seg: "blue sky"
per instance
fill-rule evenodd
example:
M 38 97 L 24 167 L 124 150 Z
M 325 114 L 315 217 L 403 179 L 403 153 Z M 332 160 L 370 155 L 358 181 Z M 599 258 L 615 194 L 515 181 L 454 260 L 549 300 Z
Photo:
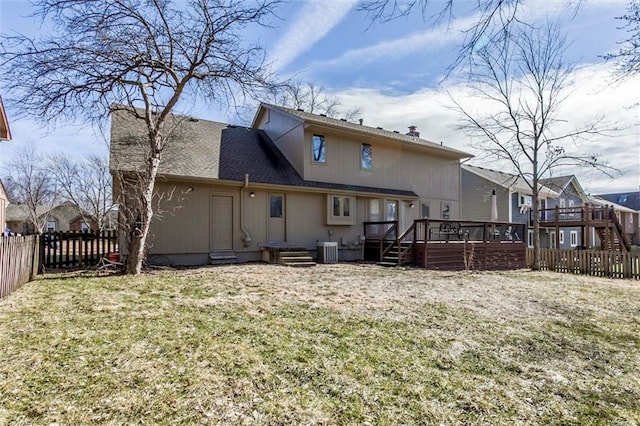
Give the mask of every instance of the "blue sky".
M 446 106 L 450 104 L 447 92 L 473 106 L 475 101 L 469 97 L 462 78 L 455 76 L 443 81 L 444 74 L 455 57 L 457 46 L 462 40 L 461 32 L 473 19 L 470 9 L 475 2 L 460 0 L 453 20 L 438 24 L 426 23 L 418 13 L 386 23 L 371 23 L 363 12 L 357 10 L 357 1 L 311 1 L 291 1 L 280 8 L 273 28 L 247 34 L 248 38 L 258 38 L 266 49 L 268 60 L 279 75 L 301 79 L 324 87 L 327 93 L 338 96 L 346 108 L 358 106 L 366 124 L 404 132 L 409 125 L 417 125 L 422 137 L 473 153 L 470 138 L 454 129 L 459 117 Z M 614 137 L 588 140 L 573 148 L 579 151 L 594 153 L 623 170 L 623 176 L 610 179 L 585 169 L 557 170 L 555 174 L 572 173 L 577 175 L 585 190 L 592 193 L 638 190 L 640 181 L 640 76 L 616 83 L 611 76 L 612 64 L 604 63 L 600 56 L 617 48 L 616 43 L 626 36 L 615 17 L 624 13 L 626 1 L 584 1 L 572 20 L 563 0 L 525 2 L 521 12 L 530 20 L 561 19 L 572 45 L 567 59 L 578 64 L 572 79 L 571 95 L 562 112 L 562 118 L 575 127 L 599 114 L 624 125 L 626 129 Z M 12 111 L 8 110 L 14 141 L 0 144 L 0 159 L 10 158 L 23 141 L 36 141 L 43 151 L 62 152 L 77 156 L 107 152 L 106 138 L 98 131 L 78 123 L 44 130 L 34 120 L 11 120 Z M 36 31 L 27 1 L 0 0 L 0 32 Z M 210 106 L 196 105 L 183 106 L 183 111 L 207 119 L 236 123 L 240 120 L 230 111 L 211 110 Z M 471 163 L 508 171 L 508 166 L 483 163 L 476 158 Z

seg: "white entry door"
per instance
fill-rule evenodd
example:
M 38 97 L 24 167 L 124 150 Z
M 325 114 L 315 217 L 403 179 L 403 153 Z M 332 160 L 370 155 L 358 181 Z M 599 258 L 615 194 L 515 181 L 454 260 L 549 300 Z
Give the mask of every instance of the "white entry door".
M 210 234 L 210 246 L 211 250 L 229 250 L 233 249 L 233 196 L 212 195 L 210 206 L 211 229 Z
M 286 214 L 285 195 L 282 193 L 269 193 L 268 220 L 268 242 L 286 242 Z

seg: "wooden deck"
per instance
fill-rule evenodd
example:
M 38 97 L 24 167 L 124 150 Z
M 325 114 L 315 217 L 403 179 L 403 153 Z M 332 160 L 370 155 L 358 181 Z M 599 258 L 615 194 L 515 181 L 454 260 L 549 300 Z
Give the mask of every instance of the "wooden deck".
M 563 208 L 557 207 L 549 209 L 541 209 L 539 212 L 539 223 L 541 227 L 556 228 L 556 247 L 560 247 L 558 230 L 562 228 L 581 228 L 583 246 L 586 242 L 586 249 L 591 241 L 591 232 L 595 232 L 600 237 L 600 250 L 618 250 L 628 252 L 631 250 L 631 245 L 624 232 L 623 228 L 618 219 L 612 206 L 596 206 L 585 205 L 578 207 L 567 207 Z M 530 214 L 530 224 L 533 225 L 533 211 Z
M 404 233 L 398 234 L 398 221 L 365 222 L 365 259 L 387 265 L 398 265 L 411 264 L 429 269 L 452 270 L 506 270 L 524 268 L 526 259 L 525 224 L 498 222 L 458 221 L 421 219 L 415 221 Z

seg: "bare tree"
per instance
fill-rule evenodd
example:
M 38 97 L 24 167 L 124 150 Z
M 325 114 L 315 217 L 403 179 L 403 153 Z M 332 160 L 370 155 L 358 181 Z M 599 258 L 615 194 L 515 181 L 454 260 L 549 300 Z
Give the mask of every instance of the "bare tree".
M 596 135 L 603 136 L 612 130 L 604 122 L 602 117 L 594 117 L 592 121 L 581 127 L 566 131 L 568 123 L 562 119 L 560 107 L 569 95 L 568 87 L 573 67 L 564 61 L 563 56 L 567 47 L 566 37 L 560 32 L 557 25 L 549 24 L 540 28 L 525 26 L 512 29 L 508 37 L 498 43 L 488 45 L 474 55 L 469 82 L 476 99 L 481 99 L 484 103 L 475 111 L 463 105 L 461 100 L 451 99 L 464 119 L 460 128 L 479 139 L 473 146 L 482 151 L 489 159 L 505 161 L 512 166 L 516 174 L 524 178 L 532 192 L 534 247 L 534 259 L 533 269 L 539 269 L 539 207 L 538 202 L 541 178 L 549 175 L 554 168 L 562 166 L 588 166 L 610 174 L 616 170 L 600 161 L 595 155 L 582 153 L 576 146 L 577 141 Z
M 112 195 L 112 180 L 107 160 L 97 155 L 92 155 L 80 160 L 73 160 L 61 153 L 50 157 L 48 164 L 51 175 L 57 181 L 61 197 L 71 202 L 78 207 L 78 213 L 87 225 L 98 230 L 105 230 L 110 224 L 110 216 L 115 209 L 115 205 Z
M 347 120 L 353 120 L 361 114 L 360 107 L 344 110 L 338 97 L 327 95 L 323 87 L 310 83 L 305 83 L 299 80 L 294 80 L 282 87 L 275 95 L 275 103 L 287 107 L 295 109 L 302 109 L 308 112 L 316 114 L 323 114 L 335 118 L 343 118 Z
M 58 192 L 55 179 L 49 172 L 45 158 L 39 152 L 36 144 L 32 142 L 27 142 L 19 149 L 11 160 L 6 163 L 6 176 L 3 180 L 11 202 L 22 206 L 29 222 L 33 227 L 35 232 L 40 233 L 44 230 L 47 220 L 48 213 L 53 209 L 58 200 Z
M 449 67 L 449 72 L 468 61 L 478 48 L 488 43 L 497 43 L 509 36 L 511 26 L 517 26 L 526 21 L 526 12 L 522 13 L 522 6 L 526 3 L 521 0 L 476 0 L 472 2 L 466 2 L 459 0 L 446 0 L 437 2 L 433 0 L 366 0 L 359 5 L 359 9 L 367 13 L 372 22 L 384 22 L 417 13 L 421 14 L 423 19 L 429 24 L 450 23 L 456 18 L 456 8 L 461 4 L 465 7 L 473 6 L 471 11 L 475 19 L 467 27 L 462 29 L 464 37 L 455 60 Z M 563 0 L 569 9 L 576 13 L 582 0 Z
M 640 0 L 631 0 L 628 5 L 626 14 L 617 18 L 625 23 L 622 28 L 626 30 L 628 37 L 621 43 L 621 47 L 617 52 L 606 55 L 604 59 L 617 61 L 618 65 L 618 72 L 622 77 L 633 76 L 640 73 Z
M 133 176 L 136 180 L 123 192 L 129 195 L 117 201 L 128 212 L 125 218 L 130 226 L 126 273 L 140 273 L 146 254 L 146 242 L 154 212 L 152 202 L 156 180 L 164 149 L 177 125 L 170 117 L 179 103 L 196 97 L 222 105 L 233 105 L 243 97 L 250 96 L 263 89 L 273 90 L 274 84 L 264 65 L 264 55 L 261 47 L 244 43 L 242 31 L 251 25 L 264 25 L 268 16 L 272 14 L 279 0 L 191 0 L 187 2 L 174 0 L 36 0 L 37 15 L 54 25 L 54 32 L 36 39 L 20 35 L 3 38 L 0 51 L 1 79 L 11 96 L 10 100 L 24 112 L 50 120 L 62 118 L 94 120 L 103 124 L 111 109 L 133 115 L 146 129 L 145 136 L 135 141 L 144 147 L 144 165 Z M 131 183 L 129 176 L 115 175 L 121 182 Z M 111 169 L 118 169 L 118 164 L 111 164 Z

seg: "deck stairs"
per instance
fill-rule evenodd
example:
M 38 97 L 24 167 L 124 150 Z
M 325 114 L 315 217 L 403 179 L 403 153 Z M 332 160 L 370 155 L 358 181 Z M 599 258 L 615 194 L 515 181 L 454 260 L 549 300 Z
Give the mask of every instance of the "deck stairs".
M 601 250 L 612 251 L 619 250 L 623 252 L 631 252 L 631 245 L 624 232 L 622 226 L 619 221 L 613 210 L 611 210 L 609 216 L 610 222 L 603 226 L 596 226 L 595 229 L 599 237 L 601 244 Z
M 382 266 L 401 266 L 413 263 L 414 261 L 414 245 L 412 241 L 401 241 L 397 243 L 393 243 L 389 249 L 384 255 L 382 259 L 378 264 Z
M 279 252 L 279 263 L 285 266 L 296 267 L 311 267 L 316 266 L 316 263 L 310 255 L 307 250 L 284 250 Z
M 214 250 L 209 253 L 209 264 L 214 265 L 232 264 L 237 263 L 237 256 L 233 250 Z

